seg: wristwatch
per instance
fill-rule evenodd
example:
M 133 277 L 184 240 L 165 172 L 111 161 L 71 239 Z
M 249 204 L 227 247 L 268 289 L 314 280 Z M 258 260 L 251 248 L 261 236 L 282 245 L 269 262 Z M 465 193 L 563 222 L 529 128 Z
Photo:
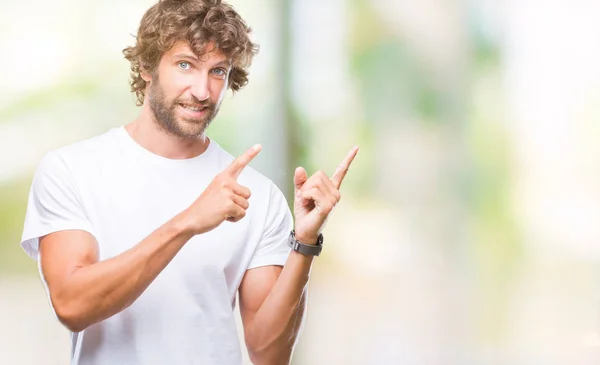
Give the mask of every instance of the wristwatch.
M 315 245 L 305 244 L 295 239 L 295 230 L 291 230 L 289 238 L 288 243 L 291 248 L 295 251 L 307 256 L 319 256 L 322 250 L 323 239 L 323 235 L 320 233 L 318 236 L 317 241 Z

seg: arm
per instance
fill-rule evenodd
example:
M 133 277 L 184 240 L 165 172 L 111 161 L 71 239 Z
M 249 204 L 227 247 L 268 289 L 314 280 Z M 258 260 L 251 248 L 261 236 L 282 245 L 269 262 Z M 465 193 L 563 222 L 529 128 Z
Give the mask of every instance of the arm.
M 59 231 L 40 238 L 40 256 L 42 272 L 47 283 L 51 301 L 59 319 L 71 332 L 79 332 L 91 325 L 110 317 L 126 308 L 134 302 L 167 265 L 193 234 L 184 229 L 183 219 L 177 216 L 159 228 L 134 247 L 115 257 L 98 263 L 98 246 L 94 237 L 88 232 L 76 230 Z
M 292 251 L 289 256 L 283 269 L 277 266 L 270 266 L 247 270 L 240 286 L 240 310 L 244 327 L 245 339 L 252 362 L 256 364 L 289 364 L 303 322 L 307 299 L 307 287 L 311 266 L 314 258 Z M 349 152 L 330 180 L 321 170 L 308 178 L 303 168 L 297 168 L 294 178 L 295 191 L 294 196 L 294 210 L 296 239 L 306 244 L 316 244 L 317 238 L 333 208 L 340 200 L 339 188 L 350 164 L 358 152 L 356 147 Z
M 134 247 L 115 257 L 99 262 L 98 245 L 93 235 L 83 230 L 62 230 L 40 237 L 40 256 L 42 271 L 47 284 L 51 301 L 59 320 L 73 332 L 78 332 L 123 310 L 134 302 L 168 264 L 188 240 L 195 235 L 207 232 L 217 227 L 225 220 L 236 222 L 243 218 L 249 205 L 247 200 L 251 191 L 235 182 L 240 172 L 261 149 L 253 148 L 237 159 L 224 171 L 216 176 L 196 201 L 188 208 L 157 229 Z
M 303 323 L 307 300 L 307 285 L 313 257 L 305 256 L 296 252 L 291 252 L 284 267 L 278 266 L 267 266 L 248 270 L 245 275 L 240 286 L 240 311 L 243 323 L 246 343 L 251 361 L 255 364 L 289 364 L 296 343 Z

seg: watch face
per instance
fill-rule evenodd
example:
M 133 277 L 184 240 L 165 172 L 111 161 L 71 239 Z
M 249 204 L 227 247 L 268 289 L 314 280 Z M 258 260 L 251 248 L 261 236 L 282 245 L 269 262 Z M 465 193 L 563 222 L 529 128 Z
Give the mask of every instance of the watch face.
M 322 245 L 323 241 L 323 235 L 321 232 L 318 237 L 317 244 L 318 245 Z

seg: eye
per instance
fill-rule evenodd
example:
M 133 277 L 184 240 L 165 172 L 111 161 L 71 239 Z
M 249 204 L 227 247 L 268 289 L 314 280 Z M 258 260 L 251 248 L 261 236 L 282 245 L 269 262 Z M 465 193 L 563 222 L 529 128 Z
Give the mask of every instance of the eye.
M 184 61 L 178 63 L 179 68 L 183 70 L 188 70 L 192 67 L 191 66 L 188 62 Z
M 212 73 L 218 76 L 225 76 L 227 75 L 227 71 L 225 69 L 221 68 L 217 68 L 212 70 Z

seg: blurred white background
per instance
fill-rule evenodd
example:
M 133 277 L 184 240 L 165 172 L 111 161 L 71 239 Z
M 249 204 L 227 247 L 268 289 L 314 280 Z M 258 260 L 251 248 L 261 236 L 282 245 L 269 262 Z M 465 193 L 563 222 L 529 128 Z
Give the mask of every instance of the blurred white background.
M 331 172 L 350 147 L 358 143 L 362 148 L 342 188 L 343 199 L 326 227 L 326 248 L 314 267 L 310 287 L 309 315 L 293 364 L 534 365 L 600 363 L 598 262 L 600 258 L 600 44 L 600 2 L 593 0 L 448 1 L 438 0 L 231 0 L 251 27 L 262 50 L 252 66 L 248 88 L 227 98 L 208 134 L 235 155 L 258 141 L 264 150 L 252 164 L 289 194 L 295 165 Z M 0 305 L 0 364 L 66 364 L 69 360 L 69 336 L 53 317 L 35 266 L 18 247 L 32 173 L 44 152 L 129 122 L 138 113 L 127 83 L 129 66 L 120 51 L 133 42 L 140 18 L 153 1 L 33 1 L 0 0 Z

